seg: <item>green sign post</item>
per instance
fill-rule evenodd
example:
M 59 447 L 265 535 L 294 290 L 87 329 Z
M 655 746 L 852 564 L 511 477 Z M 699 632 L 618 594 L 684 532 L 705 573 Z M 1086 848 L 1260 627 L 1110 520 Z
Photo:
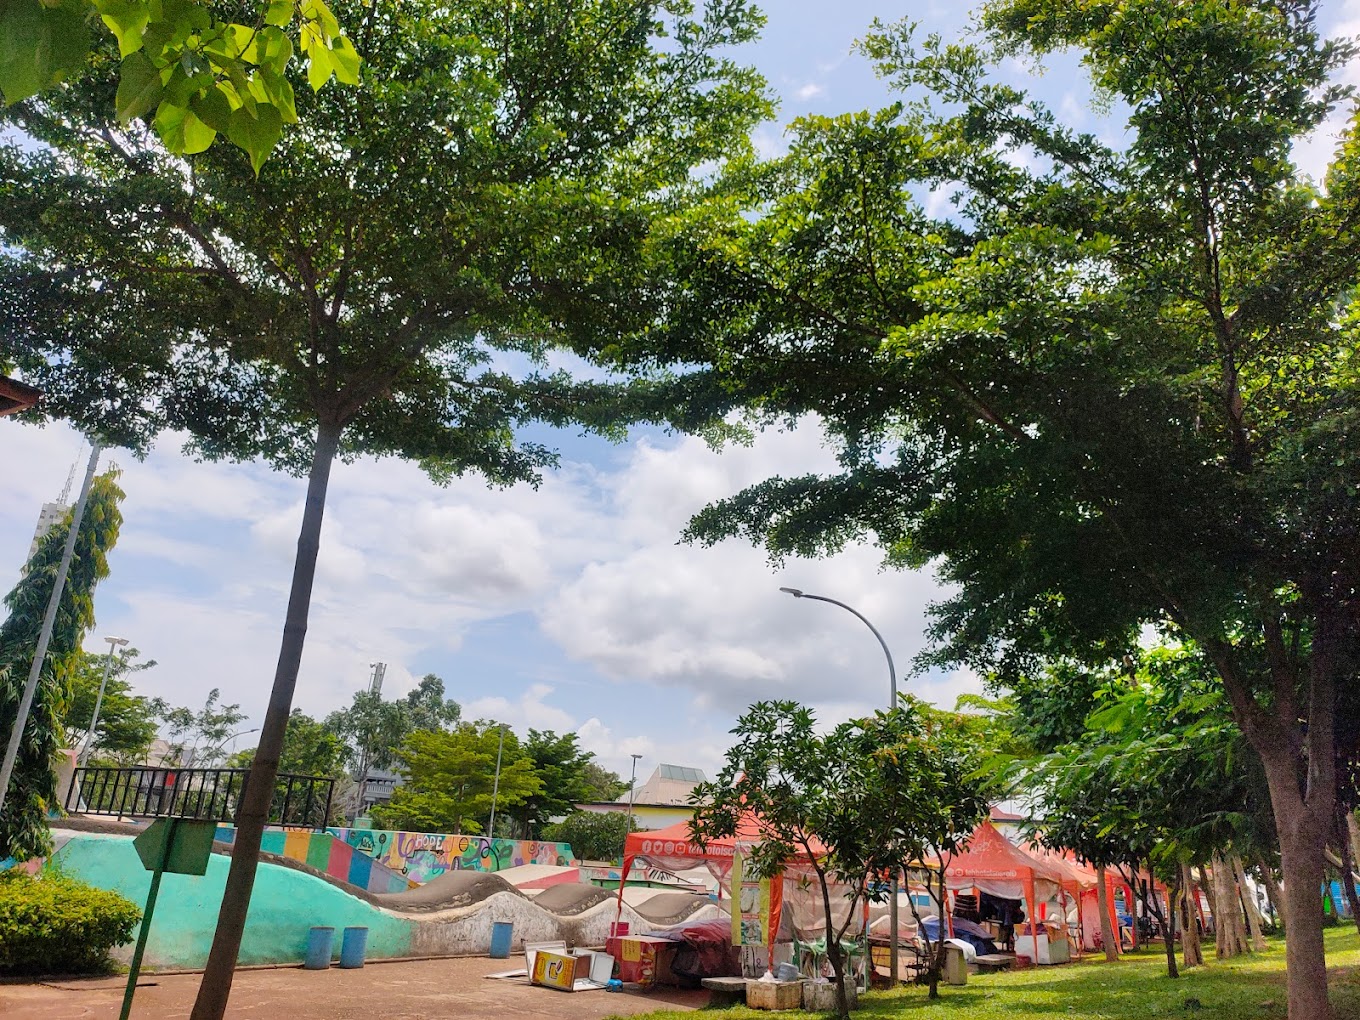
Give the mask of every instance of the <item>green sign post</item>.
M 216 822 L 173 818 L 160 818 L 153 821 L 133 842 L 145 868 L 153 873 L 132 960 L 119 1020 L 128 1020 L 163 873 L 205 875 L 216 828 Z

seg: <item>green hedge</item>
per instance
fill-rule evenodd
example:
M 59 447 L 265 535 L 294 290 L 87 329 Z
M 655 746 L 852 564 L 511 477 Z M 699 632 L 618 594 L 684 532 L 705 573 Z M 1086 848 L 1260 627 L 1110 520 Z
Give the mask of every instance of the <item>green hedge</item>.
M 98 972 L 110 969 L 109 949 L 130 941 L 141 913 L 134 904 L 115 892 L 98 889 L 60 874 L 48 873 L 36 878 L 16 868 L 0 874 L 0 974 L 68 974 Z

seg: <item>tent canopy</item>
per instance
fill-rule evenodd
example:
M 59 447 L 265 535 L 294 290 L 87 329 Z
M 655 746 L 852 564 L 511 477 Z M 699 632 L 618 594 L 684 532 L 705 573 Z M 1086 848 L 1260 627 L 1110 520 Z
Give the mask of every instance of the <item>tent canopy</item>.
M 754 812 L 747 811 L 740 819 L 735 836 L 709 840 L 704 847 L 692 838 L 688 820 L 662 829 L 629 833 L 625 839 L 624 869 L 630 869 L 633 858 L 643 858 L 654 867 L 673 872 L 705 865 L 717 876 L 724 876 L 731 870 L 733 857 L 739 848 L 750 847 L 765 841 Z M 825 850 L 815 839 L 812 848 L 820 856 Z M 794 862 L 808 863 L 808 854 L 796 855 Z

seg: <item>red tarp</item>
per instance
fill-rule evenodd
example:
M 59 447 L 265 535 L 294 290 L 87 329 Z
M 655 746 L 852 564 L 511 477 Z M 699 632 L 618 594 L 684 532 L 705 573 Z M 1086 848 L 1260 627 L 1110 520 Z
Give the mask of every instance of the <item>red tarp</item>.
M 1044 899 L 1061 892 L 1063 885 L 1073 880 L 1065 870 L 1028 853 L 1010 842 L 988 821 L 983 821 L 975 830 L 965 849 L 950 860 L 945 870 L 946 887 L 953 890 L 975 888 L 996 896 L 1025 900 L 1030 936 L 1036 934 L 1036 883 L 1052 887 L 1051 894 L 1046 888 Z

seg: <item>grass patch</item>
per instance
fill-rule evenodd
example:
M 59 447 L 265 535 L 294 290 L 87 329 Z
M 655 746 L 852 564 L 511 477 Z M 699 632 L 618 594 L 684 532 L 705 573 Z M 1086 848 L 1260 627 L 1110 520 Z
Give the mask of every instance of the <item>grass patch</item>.
M 1076 1017 L 1094 1020 L 1141 1020 L 1166 1017 L 1193 1017 L 1199 1020 L 1286 1020 L 1285 957 L 1282 939 L 1272 939 L 1267 951 L 1229 961 L 1213 960 L 1173 981 L 1165 976 L 1165 960 L 1159 946 L 1111 965 L 1090 956 L 1081 963 L 983 976 L 971 975 L 967 987 L 942 987 L 940 1000 L 929 1002 L 924 988 L 910 987 L 870 993 L 862 998 L 862 1007 L 852 1015 L 860 1019 L 899 1018 L 914 1020 L 1052 1020 L 1056 1017 Z M 1360 935 L 1352 927 L 1328 929 L 1325 933 L 1332 999 L 1339 1020 L 1360 1020 Z M 770 1020 L 774 1014 L 741 1006 L 701 1011 L 720 1015 L 725 1020 Z M 630 1020 L 679 1020 L 691 1012 L 664 1010 L 636 1016 Z M 790 1010 L 776 1015 L 783 1020 L 811 1020 L 824 1014 Z

